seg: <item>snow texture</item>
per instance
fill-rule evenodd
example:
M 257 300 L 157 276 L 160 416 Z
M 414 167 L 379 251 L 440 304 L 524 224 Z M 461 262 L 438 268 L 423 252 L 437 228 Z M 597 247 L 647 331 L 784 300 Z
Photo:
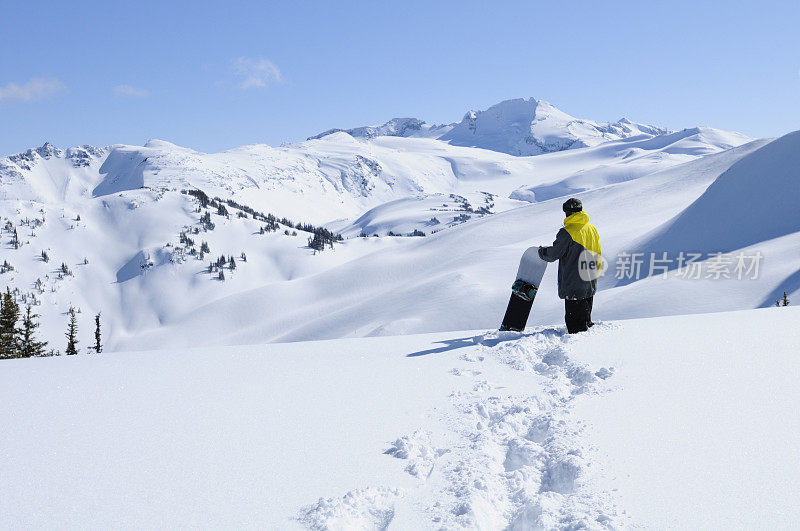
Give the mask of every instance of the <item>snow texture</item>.
M 601 323 L 579 336 L 567 336 L 562 327 L 535 328 L 524 333 L 466 332 L 205 349 L 160 351 L 5 361 L 0 376 L 0 401 L 15 405 L 0 412 L 1 475 L 11 486 L 0 500 L 1 527 L 234 527 L 334 529 L 500 529 L 737 528 L 788 528 L 800 517 L 795 497 L 799 484 L 795 375 L 800 369 L 797 309 L 791 307 Z

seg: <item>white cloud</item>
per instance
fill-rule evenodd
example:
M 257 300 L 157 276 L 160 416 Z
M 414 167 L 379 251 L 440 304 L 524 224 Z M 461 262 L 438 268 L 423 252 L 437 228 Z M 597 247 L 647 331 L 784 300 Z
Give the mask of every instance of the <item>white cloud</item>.
M 131 86 L 131 85 L 124 84 L 122 85 L 118 85 L 113 88 L 114 94 L 117 96 L 121 96 L 141 98 L 147 97 L 149 94 L 148 90 Z
M 10 82 L 4 86 L 0 86 L 0 101 L 7 100 L 32 101 L 50 96 L 65 89 L 64 85 L 57 78 L 33 78 L 23 84 L 19 84 Z
M 233 63 L 233 70 L 241 79 L 238 87 L 243 90 L 255 88 L 264 88 L 273 83 L 280 83 L 282 79 L 280 71 L 275 64 L 265 58 L 255 58 L 239 57 Z

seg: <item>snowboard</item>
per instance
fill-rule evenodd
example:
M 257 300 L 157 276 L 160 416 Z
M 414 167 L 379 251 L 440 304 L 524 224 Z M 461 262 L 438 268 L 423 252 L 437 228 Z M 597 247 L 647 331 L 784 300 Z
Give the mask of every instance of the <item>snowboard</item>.
M 531 247 L 526 250 L 521 258 L 515 281 L 512 286 L 512 293 L 501 325 L 500 330 L 519 331 L 524 330 L 537 292 L 545 272 L 547 263 L 538 256 L 538 247 Z

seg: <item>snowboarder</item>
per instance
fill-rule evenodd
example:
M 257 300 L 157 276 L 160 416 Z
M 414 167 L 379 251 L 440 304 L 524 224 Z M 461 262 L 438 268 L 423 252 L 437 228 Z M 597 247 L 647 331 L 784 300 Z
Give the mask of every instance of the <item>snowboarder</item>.
M 565 321 L 569 334 L 585 331 L 594 324 L 591 319 L 592 304 L 597 285 L 597 279 L 602 269 L 601 249 L 598 231 L 589 221 L 588 216 L 583 210 L 581 201 L 575 198 L 570 198 L 562 206 L 565 216 L 564 227 L 559 230 L 552 246 L 546 247 L 539 246 L 538 255 L 547 262 L 559 261 L 558 274 L 558 297 L 565 300 Z

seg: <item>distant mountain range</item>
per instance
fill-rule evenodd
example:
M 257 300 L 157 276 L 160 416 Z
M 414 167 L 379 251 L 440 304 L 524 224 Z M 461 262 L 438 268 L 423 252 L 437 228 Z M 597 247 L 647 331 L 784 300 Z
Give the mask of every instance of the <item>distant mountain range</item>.
M 605 142 L 644 135 L 655 136 L 669 133 L 669 130 L 654 126 L 635 123 L 625 118 L 615 122 L 601 123 L 573 117 L 543 100 L 517 98 L 503 101 L 483 111 L 468 111 L 460 122 L 447 125 L 430 125 L 416 118 L 396 118 L 378 126 L 367 126 L 348 129 L 332 129 L 309 138 L 318 139 L 337 132 L 344 132 L 356 138 L 370 139 L 380 136 L 435 138 L 457 146 L 475 147 L 497 151 L 517 156 L 527 156 L 592 146 Z
M 508 279 L 524 247 L 549 241 L 560 222 L 560 196 L 577 194 L 586 199 L 604 238 L 604 250 L 627 249 L 647 238 L 661 242 L 650 231 L 661 230 L 670 245 L 680 244 L 688 230 L 667 230 L 671 219 L 698 198 L 729 167 L 767 142 L 704 126 L 672 132 L 623 120 L 605 124 L 573 118 L 541 100 L 507 100 L 452 125 L 429 125 L 417 119 L 396 119 L 379 126 L 329 132 L 303 142 L 274 147 L 256 143 L 218 153 L 203 153 L 162 140 L 151 140 L 143 146 L 76 147 L 64 149 L 48 144 L 0 159 L 0 243 L 2 250 L 0 288 L 10 287 L 21 304 L 33 304 L 41 316 L 42 336 L 60 349 L 67 310 L 77 307 L 80 331 L 93 330 L 93 315 L 102 312 L 108 350 L 191 344 L 228 344 L 494 327 L 507 300 Z M 716 231 L 720 204 L 730 200 L 738 182 L 749 182 L 736 201 L 779 197 L 787 192 L 776 184 L 770 196 L 753 187 L 762 176 L 749 171 L 729 174 L 722 192 L 709 188 L 709 208 L 699 207 L 680 224 L 694 225 L 697 219 Z M 609 286 L 606 316 L 637 316 L 680 312 L 691 305 L 683 298 L 669 305 L 639 305 L 638 288 L 651 285 L 643 280 L 631 286 Z M 737 307 L 761 305 L 786 272 L 778 269 L 761 284 L 749 283 Z M 555 323 L 563 309 L 544 292 L 537 301 L 537 319 Z M 309 241 L 321 225 L 346 239 L 321 251 Z M 698 297 L 693 310 L 708 308 L 725 297 Z M 774 166 L 786 169 L 787 152 L 778 151 Z M 716 243 L 700 239 L 695 246 L 714 252 Z M 773 235 L 756 231 L 748 242 Z M 747 167 L 763 165 L 766 155 Z M 630 221 L 644 209 L 648 215 Z M 747 234 L 743 227 L 730 234 Z

